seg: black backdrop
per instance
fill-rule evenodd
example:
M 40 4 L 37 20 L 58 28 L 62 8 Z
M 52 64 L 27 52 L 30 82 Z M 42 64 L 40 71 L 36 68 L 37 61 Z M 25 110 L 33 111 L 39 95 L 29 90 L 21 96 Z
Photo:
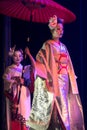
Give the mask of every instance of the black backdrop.
M 48 25 L 46 24 L 35 23 L 27 22 L 20 20 L 12 18 L 2 15 L 0 15 L 0 46 L 1 44 L 0 51 L 0 85 L 1 83 L 0 92 L 0 115 L 1 119 L 0 124 L 1 124 L 1 128 L 0 130 L 6 130 L 6 125 L 5 127 L 6 122 L 5 117 L 5 100 L 3 92 L 3 84 L 2 75 L 6 66 L 10 64 L 10 60 L 7 55 L 9 48 L 9 47 L 14 45 L 15 43 L 17 46 L 17 48 L 21 48 L 24 49 L 26 45 L 27 46 L 29 47 L 32 54 L 35 57 L 36 54 L 42 45 L 42 43 L 46 40 L 50 38 L 50 33 L 48 27 Z M 72 61 L 74 66 L 75 71 L 78 78 L 77 80 L 80 94 L 83 106 L 85 121 L 85 126 L 87 123 L 87 102 L 86 85 L 87 87 L 86 76 L 87 71 L 86 64 L 87 66 L 86 59 L 87 52 L 86 47 L 87 36 L 86 32 L 87 26 L 86 14 L 87 10 L 86 5 L 87 4 L 86 0 L 78 0 L 74 1 L 68 0 L 57 0 L 55 1 L 65 6 L 69 9 L 73 11 L 76 15 L 77 17 L 76 21 L 70 24 L 67 24 L 65 25 L 64 34 L 63 38 L 61 40 L 67 47 L 71 56 Z M 30 37 L 30 42 L 28 43 L 26 39 L 28 38 L 26 37 Z

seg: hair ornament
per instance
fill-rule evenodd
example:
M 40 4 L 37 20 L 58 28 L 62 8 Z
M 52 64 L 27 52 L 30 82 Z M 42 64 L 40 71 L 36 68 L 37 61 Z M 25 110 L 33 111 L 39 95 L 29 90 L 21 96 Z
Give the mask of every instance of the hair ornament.
M 55 15 L 49 19 L 49 24 L 48 25 L 51 30 L 55 28 L 57 25 L 57 16 Z
M 10 48 L 10 50 L 8 54 L 11 58 L 13 56 L 15 51 L 16 45 L 13 46 L 15 47 Z

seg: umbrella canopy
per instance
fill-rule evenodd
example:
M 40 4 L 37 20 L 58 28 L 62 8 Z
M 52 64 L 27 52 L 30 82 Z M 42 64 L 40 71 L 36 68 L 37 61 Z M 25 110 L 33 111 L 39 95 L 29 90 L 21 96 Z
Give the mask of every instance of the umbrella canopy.
M 52 15 L 57 15 L 57 17 L 59 17 L 65 20 L 63 21 L 66 23 L 68 23 L 73 22 L 76 18 L 75 14 L 71 11 L 63 6 L 51 0 L 0 0 L 0 14 L 2 14 L 12 17 L 27 21 L 38 22 L 43 23 L 47 23 L 50 17 L 54 16 Z

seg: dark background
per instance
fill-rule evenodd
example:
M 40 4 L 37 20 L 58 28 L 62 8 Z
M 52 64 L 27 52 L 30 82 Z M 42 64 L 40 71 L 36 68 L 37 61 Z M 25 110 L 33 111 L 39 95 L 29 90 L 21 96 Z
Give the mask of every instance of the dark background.
M 10 64 L 11 61 L 10 60 L 8 57 L 8 52 L 10 47 L 12 47 L 15 43 L 17 46 L 17 48 L 22 48 L 24 51 L 24 49 L 27 45 L 29 47 L 32 54 L 35 57 L 36 54 L 42 45 L 44 41 L 45 41 L 50 38 L 50 33 L 47 24 L 43 24 L 37 23 L 28 22 L 12 18 L 2 15 L 0 15 L 0 59 L 0 103 L 0 116 L 1 122 L 0 120 L 1 128 L 0 130 L 6 130 L 5 109 L 5 98 L 3 92 L 3 82 L 2 77 L 5 67 Z M 67 47 L 69 51 L 72 61 L 74 66 L 75 72 L 78 78 L 77 79 L 78 86 L 81 99 L 83 107 L 85 122 L 85 126 L 87 123 L 87 90 L 86 92 L 87 82 L 86 78 L 87 76 L 87 66 L 86 59 L 87 51 L 86 47 L 87 41 L 87 32 L 86 34 L 87 27 L 87 23 L 86 14 L 87 10 L 86 6 L 87 4 L 86 0 L 75 0 L 77 1 L 69 0 L 54 0 L 57 2 L 63 5 L 72 11 L 76 14 L 77 18 L 75 22 L 69 24 L 65 24 L 64 29 L 64 35 L 62 39 L 61 40 Z M 27 37 L 30 37 L 30 42 L 27 42 Z M 86 128 L 87 130 L 87 125 Z

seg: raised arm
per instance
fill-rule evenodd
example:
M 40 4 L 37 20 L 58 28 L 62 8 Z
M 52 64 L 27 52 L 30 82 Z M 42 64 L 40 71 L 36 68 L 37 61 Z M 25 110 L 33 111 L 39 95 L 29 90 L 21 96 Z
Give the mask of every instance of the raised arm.
M 31 63 L 35 71 L 35 66 L 36 62 L 32 55 L 31 55 L 30 51 L 28 47 L 26 47 L 25 50 L 25 54 L 29 56 Z

